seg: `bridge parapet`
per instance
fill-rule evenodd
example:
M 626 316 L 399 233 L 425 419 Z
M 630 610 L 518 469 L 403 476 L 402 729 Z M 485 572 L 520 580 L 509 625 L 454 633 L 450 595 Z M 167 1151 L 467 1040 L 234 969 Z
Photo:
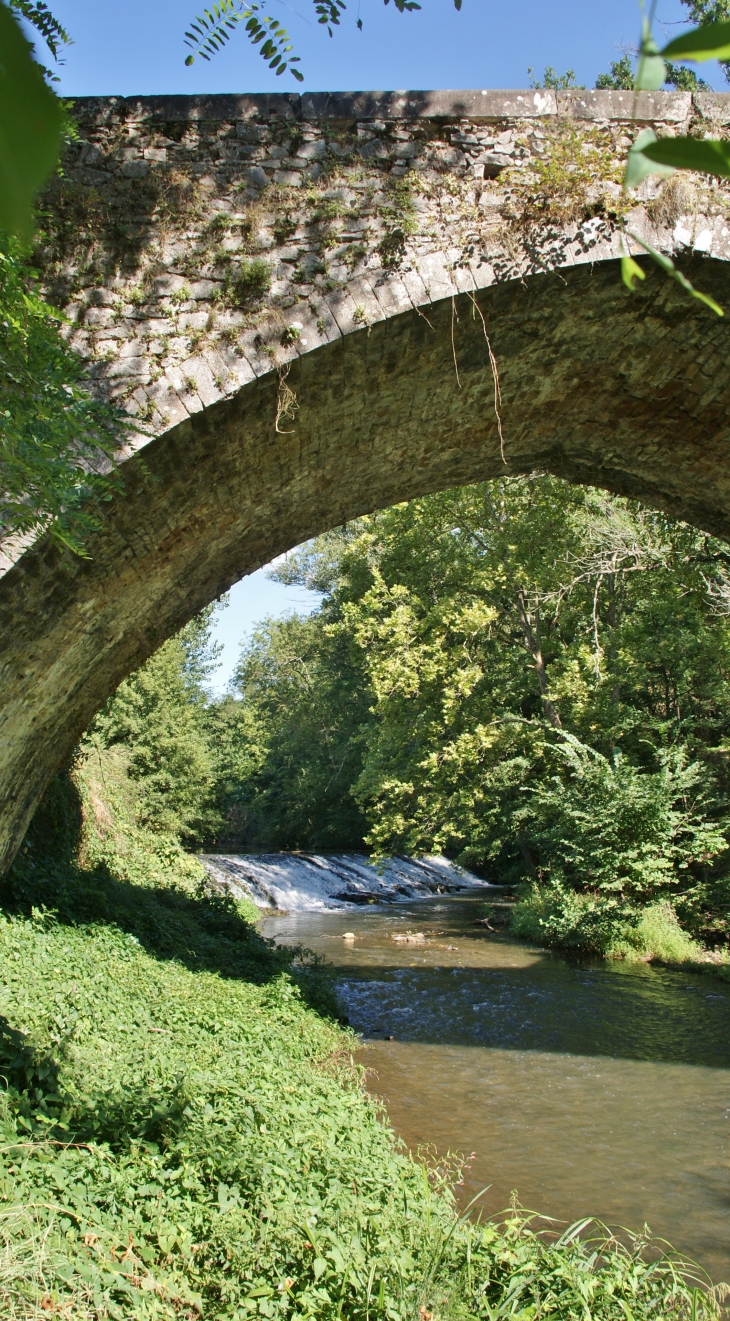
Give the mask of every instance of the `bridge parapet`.
M 730 258 L 730 191 L 726 184 L 650 178 L 628 200 L 621 192 L 622 157 L 638 129 L 650 125 L 659 133 L 725 131 L 730 121 L 730 95 L 677 93 L 486 91 L 81 98 L 73 104 L 81 136 L 68 147 L 64 173 L 47 193 L 45 232 L 39 257 L 47 289 L 69 318 L 71 343 L 89 362 L 98 390 L 122 402 L 155 435 L 308 351 L 415 306 L 427 316 L 428 303 L 529 274 L 617 256 L 617 222 L 627 217 L 633 230 L 667 251 L 685 248 Z

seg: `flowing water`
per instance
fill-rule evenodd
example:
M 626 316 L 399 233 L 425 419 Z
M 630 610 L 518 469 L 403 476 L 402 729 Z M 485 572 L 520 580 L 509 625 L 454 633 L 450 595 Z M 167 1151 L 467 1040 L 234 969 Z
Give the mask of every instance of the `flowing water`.
M 337 966 L 340 1006 L 364 1041 L 359 1060 L 369 1069 L 369 1088 L 385 1100 L 392 1125 L 412 1150 L 432 1143 L 442 1153 L 455 1149 L 471 1158 L 460 1193 L 463 1204 L 488 1184 L 480 1204 L 490 1213 L 504 1209 L 514 1188 L 523 1205 L 570 1222 L 587 1214 L 635 1230 L 644 1224 L 702 1263 L 715 1279 L 730 1280 L 730 985 L 708 976 L 680 973 L 650 966 L 577 962 L 491 934 L 474 925 L 484 897 L 442 897 L 405 906 L 297 913 L 264 921 L 261 932 L 284 942 L 306 944 Z M 408 933 L 423 933 L 424 943 L 393 939 Z

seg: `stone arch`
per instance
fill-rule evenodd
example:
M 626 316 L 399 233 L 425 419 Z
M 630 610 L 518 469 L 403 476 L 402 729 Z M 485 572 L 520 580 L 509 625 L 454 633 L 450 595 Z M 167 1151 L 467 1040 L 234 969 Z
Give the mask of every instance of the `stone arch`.
M 298 397 L 296 418 L 275 431 L 279 375 L 272 370 L 165 432 L 123 465 L 124 488 L 102 512 L 103 528 L 90 539 L 88 560 L 70 557 L 45 538 L 26 552 L 0 582 L 0 760 L 2 864 L 11 861 L 48 779 L 70 754 L 80 734 L 123 677 L 234 581 L 315 534 L 374 509 L 457 484 L 539 469 L 645 501 L 723 537 L 730 537 L 730 361 L 727 324 L 687 297 L 648 262 L 646 283 L 632 296 L 623 286 L 615 259 L 493 285 L 477 295 L 499 363 L 504 460 L 495 416 L 493 380 L 481 316 L 467 293 L 385 318 L 295 358 L 287 381 Z M 689 275 L 730 306 L 730 263 L 697 257 L 688 261 Z

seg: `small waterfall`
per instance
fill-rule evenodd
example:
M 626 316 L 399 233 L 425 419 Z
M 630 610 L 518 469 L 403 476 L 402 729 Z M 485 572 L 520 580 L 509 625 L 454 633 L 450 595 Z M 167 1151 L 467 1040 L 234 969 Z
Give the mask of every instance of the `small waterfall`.
M 198 855 L 216 888 L 251 900 L 259 907 L 289 912 L 335 909 L 354 904 L 407 902 L 441 893 L 485 887 L 485 883 L 464 869 L 442 857 L 407 858 L 398 856 L 374 864 L 365 854 L 328 855 L 302 852 L 297 853 L 241 854 L 214 854 Z

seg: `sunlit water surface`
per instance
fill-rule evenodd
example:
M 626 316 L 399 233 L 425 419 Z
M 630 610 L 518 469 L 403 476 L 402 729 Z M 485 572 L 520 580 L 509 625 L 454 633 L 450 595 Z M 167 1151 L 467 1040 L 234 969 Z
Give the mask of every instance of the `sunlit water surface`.
M 370 1089 L 385 1099 L 392 1124 L 411 1149 L 428 1144 L 473 1155 L 461 1193 L 464 1203 L 489 1184 L 481 1202 L 490 1213 L 505 1207 L 514 1188 L 524 1206 L 570 1221 L 586 1215 L 635 1229 L 645 1224 L 702 1263 L 716 1279 L 730 1280 L 730 986 L 712 978 L 639 965 L 579 963 L 487 933 L 473 924 L 484 899 L 444 896 L 405 907 L 294 914 L 264 921 L 262 933 L 315 949 L 337 967 L 340 1004 L 364 1042 L 360 1059 L 368 1068 Z M 393 940 L 408 931 L 424 933 L 423 945 Z

